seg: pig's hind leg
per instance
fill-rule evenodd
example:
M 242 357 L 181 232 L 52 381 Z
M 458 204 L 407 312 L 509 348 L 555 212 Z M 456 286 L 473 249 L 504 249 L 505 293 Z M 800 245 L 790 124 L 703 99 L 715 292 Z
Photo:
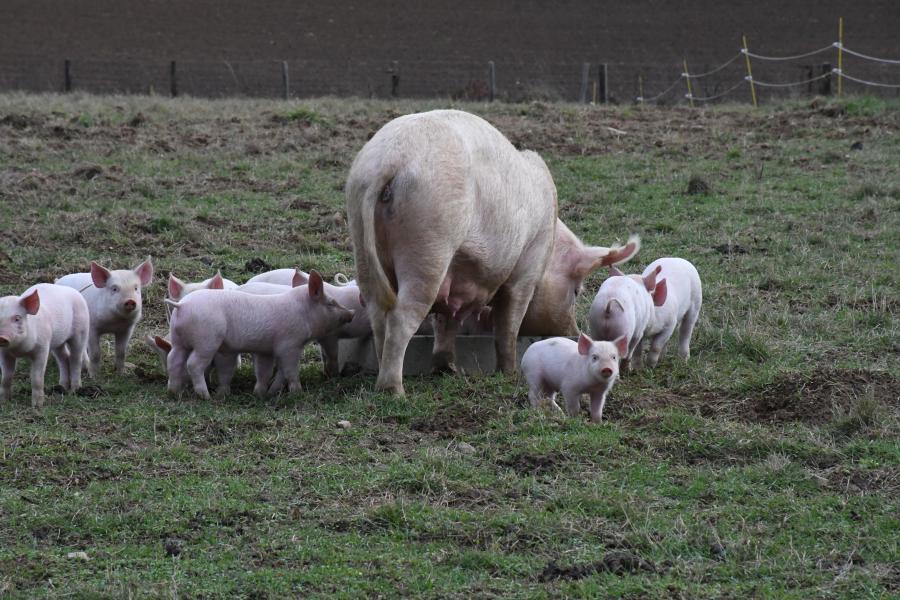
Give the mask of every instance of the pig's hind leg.
M 188 357 L 186 363 L 187 372 L 191 379 L 194 391 L 202 398 L 208 400 L 210 397 L 206 381 L 205 373 L 207 368 L 215 356 L 215 352 L 205 352 L 201 349 L 195 347 Z
M 648 366 L 652 367 L 656 366 L 660 357 L 664 350 L 667 343 L 674 331 L 674 323 L 656 335 L 651 339 L 649 353 L 648 351 L 647 360 Z
M 686 360 L 690 357 L 690 344 L 693 330 L 699 317 L 699 306 L 690 308 L 681 321 L 679 328 L 679 336 L 678 355 Z
M 65 343 L 51 350 L 57 364 L 59 373 L 59 386 L 67 391 L 71 391 L 70 382 L 71 377 L 70 366 L 70 359 L 71 355 Z
M 215 354 L 214 363 L 217 375 L 217 384 L 216 395 L 219 397 L 224 397 L 230 395 L 230 383 L 233 376 L 234 372 L 238 365 L 238 354 L 232 353 L 220 353 Z

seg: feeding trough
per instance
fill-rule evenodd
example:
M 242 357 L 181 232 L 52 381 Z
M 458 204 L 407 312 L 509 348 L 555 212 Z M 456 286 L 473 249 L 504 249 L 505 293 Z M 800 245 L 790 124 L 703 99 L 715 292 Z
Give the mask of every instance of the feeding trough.
M 468 335 L 456 337 L 456 367 L 466 373 L 490 373 L 496 371 L 496 357 L 493 335 Z M 360 372 L 374 374 L 378 372 L 378 362 L 372 337 L 364 338 L 341 339 L 339 343 L 339 366 L 342 373 L 348 374 Z M 403 376 L 431 374 L 432 370 L 432 352 L 434 344 L 434 337 L 429 335 L 412 336 L 404 357 Z M 530 344 L 547 338 L 535 336 L 520 336 L 517 340 L 517 364 L 521 359 L 522 355 Z

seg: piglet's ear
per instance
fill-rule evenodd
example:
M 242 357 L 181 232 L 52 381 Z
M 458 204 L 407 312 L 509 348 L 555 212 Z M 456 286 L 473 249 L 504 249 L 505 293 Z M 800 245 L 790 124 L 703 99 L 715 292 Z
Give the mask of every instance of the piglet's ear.
M 93 284 L 98 288 L 104 288 L 111 274 L 109 270 L 105 268 L 93 261 L 91 263 L 90 272 Z
M 588 355 L 590 351 L 592 345 L 592 341 L 585 333 L 580 333 L 578 341 L 578 350 L 579 354 L 584 355 Z
M 609 277 L 622 276 L 624 276 L 624 273 L 615 266 L 614 265 L 609 267 Z
M 614 343 L 621 358 L 623 356 L 627 353 L 628 346 L 628 342 L 627 337 L 624 335 L 616 339 Z
M 657 283 L 655 289 L 653 293 L 653 301 L 655 306 L 661 306 L 665 303 L 667 296 L 667 286 L 666 279 L 663 279 Z
M 219 290 L 224 289 L 224 280 L 219 270 L 217 272 L 210 281 L 208 285 L 208 289 Z
M 295 269 L 295 272 L 292 279 L 291 287 L 298 287 L 308 283 L 310 276 L 307 275 L 299 269 Z
M 177 278 L 177 277 L 170 273 L 167 286 L 169 297 L 176 300 L 180 300 L 184 290 L 184 282 Z
M 657 267 L 650 273 L 642 278 L 644 285 L 645 289 L 649 292 L 653 292 L 657 284 L 656 279 L 661 270 L 661 266 L 657 264 Z
M 36 315 L 40 307 L 40 301 L 38 291 L 34 290 L 31 294 L 20 299 L 21 304 L 29 315 Z
M 361 292 L 359 294 L 359 301 L 360 305 L 364 308 L 366 307 L 366 302 Z
M 316 271 L 312 270 L 309 275 L 308 286 L 309 296 L 314 299 L 320 299 L 324 297 L 323 281 L 320 274 Z
M 151 282 L 153 274 L 153 265 L 149 256 L 145 261 L 132 270 L 138 275 L 142 288 Z
M 171 351 L 172 347 L 171 343 L 163 337 L 157 335 L 153 338 L 156 346 L 167 353 Z

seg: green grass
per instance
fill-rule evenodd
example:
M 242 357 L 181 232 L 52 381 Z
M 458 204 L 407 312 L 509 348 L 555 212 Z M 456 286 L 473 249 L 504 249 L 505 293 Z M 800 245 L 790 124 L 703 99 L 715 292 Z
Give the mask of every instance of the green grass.
M 262 403 L 252 397 L 252 370 L 242 366 L 228 401 L 168 398 L 155 356 L 135 341 L 128 356 L 134 367 L 121 379 L 104 367 L 99 398 L 53 396 L 42 413 L 30 410 L 26 369 L 17 372 L 14 401 L 0 407 L 0 597 L 384 597 L 887 598 L 900 595 L 900 369 L 897 322 L 900 251 L 900 105 L 869 98 L 751 108 L 726 106 L 706 110 L 597 107 L 535 103 L 518 105 L 321 99 L 296 102 L 73 96 L 0 95 L 0 293 L 18 293 L 32 283 L 86 268 L 91 258 L 118 268 L 154 256 L 157 282 L 145 292 L 145 317 L 138 334 L 164 331 L 163 282 L 169 271 L 193 282 L 219 270 L 236 281 L 253 275 L 252 258 L 276 267 L 317 268 L 327 275 L 354 272 L 341 190 L 350 162 L 372 132 L 400 113 L 452 105 L 484 115 L 519 146 L 538 150 L 546 159 L 558 186 L 561 217 L 588 242 L 605 245 L 640 232 L 644 248 L 628 272 L 669 254 L 694 261 L 704 281 L 704 305 L 688 365 L 667 354 L 655 371 L 632 374 L 615 385 L 602 426 L 529 410 L 522 382 L 501 375 L 410 378 L 405 400 L 374 393 L 370 376 L 325 380 L 312 349 L 302 368 L 303 392 Z M 577 311 L 581 325 L 604 273 L 589 277 Z M 708 184 L 707 193 L 688 194 L 692 176 Z

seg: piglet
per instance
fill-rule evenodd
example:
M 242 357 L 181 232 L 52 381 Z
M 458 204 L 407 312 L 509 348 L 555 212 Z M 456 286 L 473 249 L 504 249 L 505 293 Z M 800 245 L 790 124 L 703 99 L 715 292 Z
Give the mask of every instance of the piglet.
M 248 280 L 247 283 L 256 283 L 258 282 L 296 287 L 307 283 L 309 275 L 299 269 L 293 268 L 284 268 L 269 271 L 257 275 Z
M 668 257 L 659 259 L 651 263 L 644 271 L 644 277 L 654 273 L 665 280 L 667 284 L 664 303 L 654 308 L 653 318 L 645 333 L 645 338 L 650 340 L 650 348 L 648 354 L 648 362 L 650 366 L 655 366 L 676 326 L 679 327 L 678 355 L 686 360 L 690 355 L 690 342 L 693 330 L 698 319 L 702 303 L 702 284 L 696 268 L 688 261 L 681 258 Z
M 84 296 L 90 312 L 90 328 L 87 349 L 87 366 L 89 374 L 93 377 L 97 374 L 100 364 L 100 335 L 113 334 L 115 338 L 115 368 L 117 373 L 124 373 L 127 346 L 136 325 L 141 318 L 142 312 L 141 288 L 150 283 L 153 273 L 153 267 L 150 258 L 131 270 L 108 270 L 95 262 L 91 262 L 91 272 L 71 274 L 56 280 L 57 284 L 77 289 Z
M 570 416 L 578 416 L 581 395 L 587 393 L 591 398 L 591 420 L 598 423 L 601 419 L 606 397 L 618 377 L 619 369 L 619 358 L 627 352 L 627 340 L 625 336 L 618 337 L 614 342 L 593 341 L 582 332 L 577 342 L 563 337 L 550 338 L 533 344 L 524 352 L 521 364 L 522 371 L 529 386 L 529 398 L 533 408 L 540 407 L 545 394 L 551 394 L 549 400 L 554 410 L 561 410 L 555 401 L 556 392 L 562 392 Z
M 227 396 L 234 363 L 220 358 L 243 352 L 253 353 L 257 381 L 254 391 L 260 398 L 269 393 L 268 385 L 276 362 L 282 377 L 287 379 L 291 393 L 299 390 L 298 365 L 304 346 L 309 340 L 324 336 L 352 320 L 353 314 L 326 294 L 321 276 L 312 270 L 308 285 L 293 288 L 279 295 L 253 295 L 235 290 L 214 291 L 202 290 L 193 293 L 180 302 L 165 301 L 175 308 L 171 324 L 171 351 L 168 356 L 169 392 L 181 393 L 187 374 L 191 379 L 195 392 L 203 398 L 210 398 L 203 371 L 215 358 L 219 381 L 219 393 Z
M 604 281 L 594 299 L 589 312 L 589 323 L 591 334 L 595 340 L 611 341 L 625 335 L 628 347 L 627 352 L 622 355 L 621 370 L 626 373 L 632 365 L 636 368 L 640 368 L 641 346 L 645 331 L 652 321 L 654 306 L 660 306 L 666 299 L 666 283 L 664 279 L 657 283 L 656 279 L 659 269 L 655 270 L 643 277 L 636 275 L 625 275 L 613 266 L 610 270 L 611 276 Z
M 194 283 L 185 282 L 170 273 L 167 287 L 168 297 L 173 300 L 178 301 L 191 293 L 200 289 L 234 289 L 239 286 L 234 282 L 224 278 L 219 271 L 214 276 L 203 281 Z
M 39 408 L 44 404 L 44 378 L 48 356 L 52 352 L 59 368 L 59 384 L 67 391 L 73 391 L 81 387 L 81 371 L 83 356 L 89 333 L 89 310 L 85 300 L 78 292 L 68 287 L 51 284 L 38 284 L 28 289 L 22 296 L 7 296 L 0 299 L 0 366 L 2 370 L 2 387 L 4 400 L 10 400 L 12 393 L 12 381 L 17 359 L 22 357 L 31 359 L 32 407 Z
M 322 350 L 325 374 L 329 376 L 339 376 L 338 347 L 340 338 L 364 338 L 372 335 L 372 329 L 359 288 L 355 283 L 349 281 L 340 285 L 323 284 L 328 297 L 334 299 L 342 306 L 354 312 L 353 320 L 327 335 L 316 339 Z M 267 295 L 283 293 L 291 288 L 286 285 L 257 280 L 255 277 L 237 289 L 250 294 Z M 292 269 L 283 269 L 269 273 L 280 273 L 280 276 L 272 278 L 281 281 L 290 281 L 297 285 L 301 285 L 300 281 L 305 282 L 306 274 Z M 296 277 L 297 272 L 303 277 Z M 289 275 L 292 270 L 295 275 Z

